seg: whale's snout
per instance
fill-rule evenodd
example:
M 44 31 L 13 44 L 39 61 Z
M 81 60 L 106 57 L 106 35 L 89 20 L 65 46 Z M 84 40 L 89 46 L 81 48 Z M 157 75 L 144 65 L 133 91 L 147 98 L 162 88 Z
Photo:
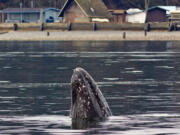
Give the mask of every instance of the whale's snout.
M 78 75 L 78 77 L 81 77 L 86 74 L 86 72 L 83 68 L 79 67 L 75 68 L 73 71 L 73 75 Z
M 71 115 L 72 118 L 84 118 L 107 117 L 111 115 L 111 112 L 107 103 L 105 99 L 97 85 L 94 80 L 89 74 L 89 73 L 82 68 L 78 67 L 73 70 L 73 74 L 71 79 L 72 95 Z
M 73 74 L 71 80 L 71 84 L 75 84 L 83 82 L 85 82 L 89 75 L 88 74 L 83 68 L 79 67 L 78 67 L 73 70 Z
M 76 68 L 73 70 L 73 74 L 71 80 L 71 84 L 76 84 L 77 85 L 79 83 L 83 80 L 83 73 L 82 68 Z
M 75 68 L 73 71 L 75 72 L 73 73 L 82 72 L 83 69 L 79 67 Z

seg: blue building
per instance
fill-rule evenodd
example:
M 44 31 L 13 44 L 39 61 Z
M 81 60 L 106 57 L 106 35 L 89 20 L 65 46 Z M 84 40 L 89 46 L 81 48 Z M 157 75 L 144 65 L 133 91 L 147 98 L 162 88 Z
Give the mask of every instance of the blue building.
M 59 14 L 60 10 L 55 8 L 7 8 L 1 11 L 2 15 L 2 22 L 13 23 L 17 23 L 21 22 L 23 23 L 36 22 L 40 22 L 41 19 L 43 23 L 44 22 L 60 22 L 60 18 L 58 16 L 58 12 Z

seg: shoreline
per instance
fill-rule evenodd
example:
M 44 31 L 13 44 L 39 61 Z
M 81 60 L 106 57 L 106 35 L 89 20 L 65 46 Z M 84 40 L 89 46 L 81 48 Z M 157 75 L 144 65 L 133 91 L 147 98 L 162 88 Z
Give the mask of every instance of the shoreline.
M 141 31 L 95 31 L 59 31 L 61 32 L 53 31 L 30 31 L 26 32 L 22 31 L 11 31 L 9 32 L 1 32 L 0 35 L 0 41 L 180 41 L 180 32 L 178 31 L 174 32 L 160 31 L 147 32 L 147 34 L 145 37 L 145 32 Z

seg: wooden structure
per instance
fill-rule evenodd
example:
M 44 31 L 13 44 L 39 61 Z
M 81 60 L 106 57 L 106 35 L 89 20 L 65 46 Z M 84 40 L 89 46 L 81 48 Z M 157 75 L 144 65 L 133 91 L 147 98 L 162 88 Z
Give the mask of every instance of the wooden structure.
M 112 17 L 111 22 L 118 23 L 125 23 L 126 21 L 126 11 L 124 10 L 109 10 L 109 11 L 112 15 Z
M 111 15 L 108 11 L 106 6 L 105 5 L 102 0 L 66 0 L 66 1 L 62 9 L 59 14 L 59 17 L 63 17 L 63 22 L 70 23 L 68 22 L 84 23 L 98 21 L 108 22 L 111 17 Z
M 173 22 L 177 22 L 180 23 L 180 10 L 175 11 L 171 12 L 171 16 L 170 20 Z
M 166 14 L 166 10 L 162 8 L 158 7 L 153 7 L 148 9 L 147 18 L 147 22 L 166 22 L 167 20 Z

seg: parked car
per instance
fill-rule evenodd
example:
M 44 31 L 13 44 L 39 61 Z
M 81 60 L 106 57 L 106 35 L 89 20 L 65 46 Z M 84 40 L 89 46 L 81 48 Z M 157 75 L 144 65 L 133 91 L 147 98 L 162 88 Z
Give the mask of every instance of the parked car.
M 47 20 L 46 18 L 46 23 L 53 23 L 54 21 L 54 19 L 51 15 Z

